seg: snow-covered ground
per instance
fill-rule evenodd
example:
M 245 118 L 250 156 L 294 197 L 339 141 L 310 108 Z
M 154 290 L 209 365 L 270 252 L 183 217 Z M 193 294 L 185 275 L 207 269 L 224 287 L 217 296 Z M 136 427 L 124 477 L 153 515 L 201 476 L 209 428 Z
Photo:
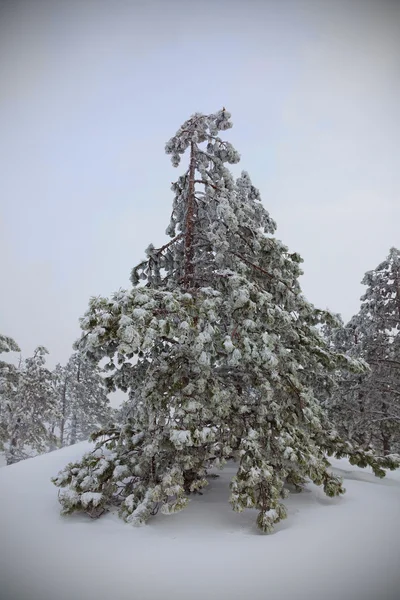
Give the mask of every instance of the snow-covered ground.
M 133 528 L 110 514 L 95 521 L 83 515 L 60 517 L 57 490 L 49 480 L 65 463 L 80 457 L 88 447 L 87 442 L 0 469 L 0 599 L 5 600 L 245 600 L 398 600 L 400 596 L 400 472 L 391 473 L 383 480 L 376 479 L 369 471 L 350 466 L 346 460 L 333 460 L 335 470 L 344 476 L 347 493 L 342 499 L 328 499 L 319 488 L 310 484 L 307 490 L 288 498 L 289 518 L 278 525 L 273 535 L 262 535 L 255 529 L 255 512 L 234 513 L 227 501 L 229 480 L 234 471 L 233 466 L 225 468 L 220 478 L 211 481 L 203 496 L 194 497 L 186 511 L 170 516 L 159 515 L 143 528 Z

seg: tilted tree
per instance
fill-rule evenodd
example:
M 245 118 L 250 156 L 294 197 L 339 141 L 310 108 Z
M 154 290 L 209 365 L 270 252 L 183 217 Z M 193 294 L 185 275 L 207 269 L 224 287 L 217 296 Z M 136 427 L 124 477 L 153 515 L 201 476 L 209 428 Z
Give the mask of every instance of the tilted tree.
M 81 509 L 96 517 L 113 506 L 119 506 L 121 516 L 129 522 L 140 525 L 156 512 L 171 513 L 186 507 L 189 494 L 207 486 L 207 471 L 233 457 L 238 463 L 238 471 L 232 481 L 230 502 L 236 512 L 251 507 L 260 511 L 256 522 L 264 532 L 287 515 L 282 499 L 287 496 L 286 481 L 300 487 L 309 478 L 332 496 L 343 492 L 342 480 L 328 470 L 327 454 L 348 455 L 354 464 L 372 465 L 377 475 L 383 475 L 382 466 L 395 467 L 395 460 L 378 458 L 343 441 L 332 428 L 314 393 L 316 387 L 330 388 L 335 370 L 344 367 L 360 370 L 358 362 L 330 349 L 316 326 L 326 322 L 337 323 L 331 314 L 317 309 L 302 296 L 299 282 L 301 258 L 273 236 L 276 225 L 262 205 L 259 194 L 246 171 L 235 181 L 226 165 L 239 162 L 239 156 L 233 146 L 219 137 L 219 132 L 231 128 L 230 115 L 225 109 L 208 116 L 197 114 L 186 121 L 165 147 L 175 167 L 188 150 L 188 168 L 171 187 L 174 193 L 172 216 L 166 233 L 173 239 L 159 248 L 149 245 L 146 259 L 132 271 L 132 290 L 116 292 L 111 298 L 93 298 L 81 325 L 84 332 L 78 346 L 95 363 L 106 358 L 109 389 L 119 388 L 129 392 L 129 405 L 123 425 L 104 429 L 95 435 L 96 449 L 59 473 L 52 481 L 62 489 L 59 495 L 64 514 Z
M 386 455 L 393 451 L 400 452 L 400 261 L 400 251 L 392 247 L 387 258 L 374 270 L 367 272 L 361 282 L 368 287 L 361 299 L 360 311 L 344 328 L 334 331 L 331 338 L 336 348 L 349 352 L 353 356 L 366 362 L 369 367 L 368 373 L 356 375 L 342 374 L 337 390 L 328 403 L 332 416 L 340 431 L 364 447 L 372 446 Z

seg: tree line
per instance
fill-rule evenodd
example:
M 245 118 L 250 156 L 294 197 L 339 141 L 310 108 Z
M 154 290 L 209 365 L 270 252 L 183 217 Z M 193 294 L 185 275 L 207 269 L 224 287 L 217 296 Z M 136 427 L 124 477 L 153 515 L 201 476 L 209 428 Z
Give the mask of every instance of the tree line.
M 4 452 L 8 465 L 32 456 L 88 439 L 90 432 L 98 426 L 104 426 L 112 417 L 112 411 L 107 394 L 104 379 L 98 366 L 89 361 L 79 352 L 73 353 L 65 366 L 58 363 L 53 371 L 46 366 L 47 348 L 38 346 L 32 356 L 25 359 L 21 357 L 16 365 L 0 360 L 0 451 Z M 12 338 L 0 334 L 0 353 L 20 352 L 20 348 Z
M 331 345 L 336 349 L 360 360 L 365 364 L 365 372 L 357 374 L 338 374 L 335 392 L 330 396 L 322 393 L 322 400 L 342 435 L 366 448 L 371 447 L 385 455 L 395 452 L 400 454 L 400 260 L 400 251 L 393 247 L 384 261 L 374 269 L 366 273 L 361 283 L 367 287 L 361 299 L 360 311 L 346 323 L 334 329 L 325 328 L 325 334 Z

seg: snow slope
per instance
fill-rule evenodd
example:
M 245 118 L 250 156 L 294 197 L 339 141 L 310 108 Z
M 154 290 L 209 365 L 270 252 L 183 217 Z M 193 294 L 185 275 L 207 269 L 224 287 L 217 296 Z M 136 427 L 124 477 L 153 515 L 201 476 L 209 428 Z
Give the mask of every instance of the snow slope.
M 279 525 L 274 534 L 266 536 L 257 532 L 254 512 L 234 513 L 227 501 L 229 493 L 228 482 L 234 471 L 233 466 L 226 468 L 219 479 L 211 481 L 203 496 L 194 497 L 186 511 L 170 516 L 158 515 L 145 527 L 133 528 L 109 514 L 96 521 L 82 515 L 60 517 L 56 489 L 49 479 L 69 461 L 80 457 L 90 446 L 86 442 L 0 469 L 0 600 L 247 600 L 358 600 L 398 600 L 400 596 L 400 472 L 391 473 L 383 480 L 376 479 L 371 472 L 353 467 L 345 460 L 333 460 L 334 469 L 344 476 L 347 494 L 341 499 L 329 499 L 312 483 L 302 494 L 293 494 L 287 501 L 290 517 Z

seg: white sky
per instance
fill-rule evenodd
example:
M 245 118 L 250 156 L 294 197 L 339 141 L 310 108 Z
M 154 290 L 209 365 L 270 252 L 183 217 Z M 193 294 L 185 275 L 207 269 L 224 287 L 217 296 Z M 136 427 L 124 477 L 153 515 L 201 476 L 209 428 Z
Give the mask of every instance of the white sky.
M 234 128 L 226 134 L 242 155 L 241 167 L 248 170 L 278 228 L 277 236 L 305 259 L 302 283 L 307 298 L 318 306 L 340 312 L 346 320 L 358 310 L 362 275 L 383 260 L 391 246 L 400 246 L 400 114 L 400 1 L 337 1 L 174 1 L 0 0 L 0 249 L 1 263 L 0 332 L 13 336 L 27 356 L 40 343 L 50 350 L 49 366 L 66 361 L 79 334 L 78 318 L 83 315 L 91 295 L 107 295 L 129 284 L 130 268 L 140 261 L 149 242 L 162 246 L 173 200 L 169 183 L 179 175 L 164 152 L 165 143 L 194 111 L 213 112 L 224 106 L 232 113 Z

